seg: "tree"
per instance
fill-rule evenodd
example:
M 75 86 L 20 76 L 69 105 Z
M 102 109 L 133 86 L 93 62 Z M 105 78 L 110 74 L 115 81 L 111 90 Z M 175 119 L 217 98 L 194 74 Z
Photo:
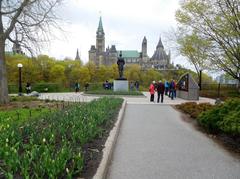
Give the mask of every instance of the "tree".
M 91 61 L 90 61 L 85 65 L 88 69 L 90 74 L 90 82 L 96 82 L 97 78 L 96 76 L 97 74 L 97 66 L 95 65 L 96 64 Z
M 65 77 L 65 73 L 64 75 L 65 70 L 64 66 L 59 64 L 56 64 L 52 66 L 50 72 L 50 78 L 52 82 L 57 82 L 63 84 L 66 78 Z
M 183 33 L 180 31 L 177 36 L 177 41 L 179 45 L 179 50 L 181 55 L 186 56 L 190 63 L 194 65 L 196 71 L 198 76 L 198 79 L 200 79 L 200 72 L 204 69 L 210 68 L 207 60 L 208 59 L 207 52 L 209 49 L 209 47 L 210 43 L 206 40 L 199 38 L 196 33 L 189 34 Z
M 90 76 L 89 69 L 86 67 L 82 67 L 81 69 L 80 67 L 79 76 L 80 76 L 79 80 L 81 85 L 84 86 L 87 82 L 88 84 L 90 80 Z
M 32 46 L 36 46 L 40 41 L 46 41 L 48 38 L 49 29 L 52 27 L 56 27 L 56 22 L 57 18 L 54 12 L 54 8 L 62 2 L 62 0 L 2 0 L 0 2 L 0 104 L 7 103 L 9 102 L 8 94 L 7 79 L 6 65 L 5 58 L 5 44 L 10 41 L 16 45 L 20 45 L 28 50 L 32 53 Z
M 143 86 L 147 87 L 148 86 L 149 86 L 152 81 L 158 81 L 163 79 L 162 75 L 157 71 L 153 69 L 148 69 L 141 77 L 141 79 Z
M 44 55 L 39 55 L 35 61 L 35 62 L 37 65 L 39 69 L 38 69 L 40 77 L 39 78 L 44 81 L 46 82 L 50 82 L 51 80 L 51 78 L 50 71 L 54 64 L 55 63 L 53 58 L 48 57 L 50 56 Z
M 240 69 L 240 1 L 238 0 L 182 0 L 181 3 L 181 7 L 176 13 L 176 18 L 179 24 L 179 29 L 183 29 L 187 33 L 195 32 L 199 39 L 203 39 L 209 43 L 209 48 L 206 54 L 210 64 L 220 70 L 224 71 L 240 82 L 240 77 L 239 73 Z
M 129 66 L 125 68 L 125 74 L 127 79 L 131 81 L 140 81 L 141 73 L 141 67 L 138 65 L 129 65 Z

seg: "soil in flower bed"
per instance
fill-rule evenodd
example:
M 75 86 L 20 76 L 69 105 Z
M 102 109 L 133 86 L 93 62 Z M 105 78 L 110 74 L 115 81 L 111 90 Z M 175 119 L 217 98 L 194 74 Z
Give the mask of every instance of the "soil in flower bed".
M 240 159 L 240 136 L 233 136 L 226 134 L 220 133 L 212 134 L 207 131 L 198 124 L 197 120 L 191 118 L 189 114 L 186 114 L 181 111 L 177 107 L 173 106 L 174 108 L 175 109 L 181 113 L 181 116 L 182 120 L 186 122 L 191 124 L 195 129 L 203 133 L 208 137 L 210 138 L 220 146 L 230 153 L 232 155 Z
M 84 166 L 82 171 L 80 174 L 80 178 L 89 179 L 93 177 L 94 176 L 101 161 L 103 154 L 102 150 L 111 130 L 114 126 L 115 123 L 117 119 L 116 117 L 115 119 L 110 121 L 105 125 L 103 126 L 104 130 L 103 136 L 99 137 L 96 139 L 95 139 L 89 143 L 85 144 L 82 149 L 83 151 L 84 162 Z M 79 178 L 79 175 L 78 177 L 75 178 Z
M 49 108 L 62 109 L 62 108 L 67 106 L 71 104 L 72 103 L 67 102 L 57 101 L 48 101 L 40 100 L 37 100 L 33 101 L 14 101 L 4 105 L 0 105 L 0 111 L 11 110 L 22 108 L 30 108 L 28 109 L 41 107 L 44 108 Z

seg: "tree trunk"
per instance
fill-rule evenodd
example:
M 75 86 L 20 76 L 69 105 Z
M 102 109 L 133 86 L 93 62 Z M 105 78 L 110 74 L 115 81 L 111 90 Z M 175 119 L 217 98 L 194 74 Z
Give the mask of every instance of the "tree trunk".
M 6 68 L 5 55 L 5 41 L 1 40 L 0 41 L 0 104 L 5 104 L 9 102 L 8 91 L 7 74 Z

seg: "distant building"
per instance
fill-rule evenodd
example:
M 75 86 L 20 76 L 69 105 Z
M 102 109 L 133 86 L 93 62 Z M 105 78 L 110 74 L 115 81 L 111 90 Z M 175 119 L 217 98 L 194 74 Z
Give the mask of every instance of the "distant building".
M 80 57 L 78 49 L 77 50 L 75 60 L 80 60 Z
M 161 39 L 160 37 L 158 44 L 154 53 L 150 60 L 150 62 L 153 66 L 154 68 L 159 69 L 167 69 L 169 67 L 170 63 L 170 50 L 168 55 L 167 53 L 166 55 L 165 49 L 164 51 L 164 47 L 162 43 Z
M 105 34 L 103 28 L 102 22 L 102 18 L 100 17 L 98 28 L 96 34 L 96 47 L 95 45 L 91 45 L 91 47 L 89 51 L 89 61 L 93 62 L 97 65 L 109 65 L 116 64 L 120 51 L 122 51 L 122 56 L 125 60 L 126 65 L 131 64 L 136 64 L 140 65 L 143 69 L 152 68 L 161 69 L 165 69 L 169 68 L 170 62 L 170 51 L 168 55 L 166 53 L 160 37 L 156 50 L 151 58 L 150 59 L 147 53 L 147 40 L 145 36 L 144 37 L 142 43 L 142 48 L 140 53 L 136 50 L 117 50 L 115 45 L 111 45 L 110 49 L 108 46 L 105 50 Z

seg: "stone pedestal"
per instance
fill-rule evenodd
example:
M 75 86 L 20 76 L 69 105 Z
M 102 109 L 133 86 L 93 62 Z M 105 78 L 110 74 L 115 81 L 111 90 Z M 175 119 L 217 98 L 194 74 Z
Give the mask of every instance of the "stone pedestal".
M 128 91 L 129 90 L 128 81 L 129 80 L 124 80 L 118 79 L 120 80 L 114 80 L 113 90 L 116 91 Z

